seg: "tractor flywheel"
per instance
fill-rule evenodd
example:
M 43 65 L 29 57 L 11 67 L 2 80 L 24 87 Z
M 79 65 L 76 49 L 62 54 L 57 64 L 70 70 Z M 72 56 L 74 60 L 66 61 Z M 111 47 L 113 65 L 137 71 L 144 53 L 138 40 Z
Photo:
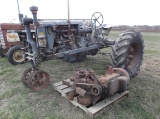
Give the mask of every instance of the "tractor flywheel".
M 48 87 L 50 79 L 49 81 L 49 74 L 46 72 L 39 70 L 35 70 L 37 71 L 33 71 L 30 75 L 29 78 L 29 82 L 28 83 L 29 87 L 35 91 L 40 91 L 40 90 Z

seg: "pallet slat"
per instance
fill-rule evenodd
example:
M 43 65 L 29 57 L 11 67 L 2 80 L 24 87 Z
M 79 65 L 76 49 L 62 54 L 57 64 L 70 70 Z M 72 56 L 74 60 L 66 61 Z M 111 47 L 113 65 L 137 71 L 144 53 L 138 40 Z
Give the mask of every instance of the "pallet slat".
M 74 90 L 72 87 L 68 87 L 67 85 L 63 85 L 62 80 L 61 82 L 55 83 L 53 84 L 53 88 L 60 93 L 62 93 L 60 94 L 74 105 L 77 107 L 78 107 L 85 111 L 87 115 L 91 117 L 92 118 L 93 118 L 99 115 L 105 111 L 107 106 L 115 104 L 127 97 L 128 97 L 129 91 L 126 91 L 120 94 L 116 94 L 112 96 L 101 101 L 95 105 L 92 106 L 88 108 L 78 103 L 77 98 L 76 96 L 73 101 L 68 100 L 67 95 L 67 93 Z M 66 79 L 68 80 L 64 80 L 70 83 L 71 84 L 74 82 L 69 79 Z
M 128 94 L 128 91 L 126 91 L 121 94 L 116 94 L 109 98 L 107 98 L 103 100 L 95 105 L 89 108 L 87 109 L 94 114 L 95 113 L 99 111 L 105 107 L 113 103 L 121 97 L 126 96 L 124 95 Z
M 61 85 L 57 87 L 57 89 L 62 90 L 68 87 L 67 85 Z
M 59 86 L 63 84 L 61 80 L 60 82 L 54 83 L 53 86 L 55 87 Z M 70 79 L 66 79 L 65 81 L 70 82 L 71 80 Z
M 63 93 L 67 93 L 74 90 L 72 87 L 69 87 L 63 90 L 62 91 Z

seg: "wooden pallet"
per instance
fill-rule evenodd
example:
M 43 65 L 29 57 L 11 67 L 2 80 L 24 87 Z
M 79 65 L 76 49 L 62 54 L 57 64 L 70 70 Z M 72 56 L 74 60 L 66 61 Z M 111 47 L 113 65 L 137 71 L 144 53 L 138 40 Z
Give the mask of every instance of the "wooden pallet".
M 72 87 L 68 87 L 67 85 L 63 85 L 61 80 L 60 82 L 56 83 L 53 84 L 54 89 L 60 93 L 61 93 L 61 95 L 69 101 L 74 105 L 77 107 L 78 107 L 85 111 L 87 115 L 91 117 L 92 118 L 93 118 L 99 115 L 105 111 L 107 106 L 111 105 L 116 104 L 120 101 L 126 98 L 127 96 L 128 98 L 129 91 L 126 91 L 120 94 L 118 93 L 112 96 L 101 101 L 95 105 L 88 108 L 82 105 L 77 102 L 77 98 L 75 97 L 73 101 L 69 100 L 68 100 L 67 95 L 67 93 L 74 90 Z M 64 80 L 68 82 L 71 84 L 73 84 L 73 82 L 69 79 Z

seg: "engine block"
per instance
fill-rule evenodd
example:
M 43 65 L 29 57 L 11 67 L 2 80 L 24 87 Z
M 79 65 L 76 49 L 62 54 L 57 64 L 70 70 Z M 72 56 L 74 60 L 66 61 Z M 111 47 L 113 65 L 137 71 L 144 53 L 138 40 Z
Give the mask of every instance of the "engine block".
M 72 101 L 73 97 L 77 96 L 77 99 L 80 104 L 87 106 L 93 105 L 105 98 L 108 97 L 109 97 L 117 93 L 121 93 L 127 90 L 127 89 L 130 79 L 128 74 L 124 69 L 120 68 L 115 68 L 109 67 L 105 75 L 101 76 L 96 75 L 96 74 L 93 70 L 83 69 L 77 69 L 76 73 L 74 75 L 71 79 L 74 83 L 73 84 L 74 92 L 70 92 L 68 95 L 68 96 Z M 63 84 L 66 84 L 65 80 L 64 82 L 63 80 Z

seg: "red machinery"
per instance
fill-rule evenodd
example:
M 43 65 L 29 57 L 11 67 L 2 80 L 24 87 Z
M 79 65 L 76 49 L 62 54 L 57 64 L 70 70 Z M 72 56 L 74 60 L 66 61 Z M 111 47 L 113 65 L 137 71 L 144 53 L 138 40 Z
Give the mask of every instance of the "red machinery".
M 65 81 L 66 80 L 62 81 L 64 85 L 66 85 L 70 87 L 73 87 L 74 90 L 68 93 L 68 98 L 73 101 L 74 97 L 77 97 L 78 102 L 83 105 L 88 106 L 93 105 L 100 101 L 117 93 L 121 93 L 127 90 L 129 83 L 130 79 L 129 75 L 124 69 L 120 68 L 115 68 L 109 67 L 105 75 L 101 76 L 96 75 L 94 71 L 92 70 L 84 69 L 86 70 L 78 69 L 71 80 L 74 82 L 71 84 Z
M 15 65 L 16 64 L 22 63 L 24 61 L 23 54 L 24 56 L 24 51 L 20 48 L 23 48 L 26 44 L 26 39 L 27 39 L 25 30 L 25 26 L 17 23 L 18 24 L 3 23 L 1 24 L 0 25 L 0 43 L 1 41 L 0 50 L 0 56 L 2 57 L 6 57 L 6 55 L 10 48 L 13 49 L 10 54 L 11 55 L 7 56 L 8 59 L 10 63 Z M 34 27 L 35 26 L 31 25 L 32 33 L 33 35 L 34 31 Z

